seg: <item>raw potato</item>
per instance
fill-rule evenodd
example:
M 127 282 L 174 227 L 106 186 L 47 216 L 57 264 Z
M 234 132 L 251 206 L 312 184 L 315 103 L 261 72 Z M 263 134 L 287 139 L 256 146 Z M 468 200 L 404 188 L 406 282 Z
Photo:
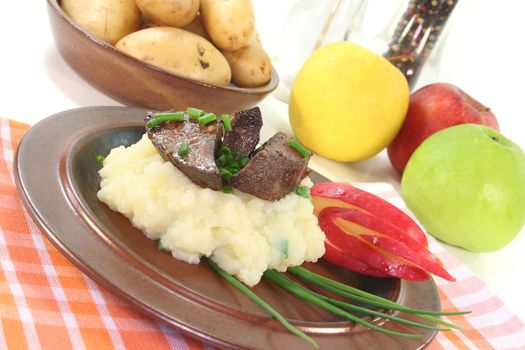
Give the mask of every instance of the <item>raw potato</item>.
M 270 57 L 268 55 L 261 46 L 255 35 L 248 45 L 240 49 L 231 52 L 223 51 L 225 57 L 230 65 L 232 72 L 232 79 L 235 84 L 241 87 L 255 87 L 263 85 L 271 79 L 271 73 L 272 69 Z
M 110 44 L 114 44 L 120 39 L 130 33 L 139 29 L 141 22 L 141 14 L 134 0 L 62 0 L 61 5 L 64 12 L 70 16 L 74 22 L 87 30 L 88 32 Z
M 212 84 L 222 85 L 230 83 L 231 77 L 231 69 L 223 55 L 207 40 L 197 35 L 181 29 L 169 27 L 152 27 L 135 32 L 124 37 L 116 44 L 116 48 L 127 54 L 150 64 L 157 66 L 181 76 Z
M 183 27 L 193 21 L 198 12 L 200 4 L 200 0 L 136 0 L 136 3 L 146 18 L 161 26 Z
M 200 13 L 203 25 L 215 45 L 221 49 L 229 51 L 236 50 L 246 45 L 254 29 L 254 17 L 253 8 L 250 0 L 201 0 Z

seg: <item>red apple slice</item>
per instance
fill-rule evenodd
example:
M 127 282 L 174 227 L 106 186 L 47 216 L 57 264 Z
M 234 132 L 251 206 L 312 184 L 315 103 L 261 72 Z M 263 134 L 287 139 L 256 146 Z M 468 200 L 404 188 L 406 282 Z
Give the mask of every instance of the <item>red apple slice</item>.
M 326 249 L 323 258 L 328 261 L 336 265 L 344 268 L 364 275 L 376 277 L 381 278 L 390 278 L 391 276 L 378 270 L 371 267 L 367 264 L 361 261 L 350 255 L 344 251 L 335 246 L 327 239 L 325 242 L 325 247 Z
M 335 223 L 339 208 L 326 208 L 319 215 L 319 222 L 321 229 L 325 232 L 327 244 L 325 244 L 327 252 L 323 258 L 339 266 L 345 267 L 344 255 L 340 254 L 332 256 L 335 247 L 349 256 L 367 265 L 376 270 L 393 277 L 416 281 L 428 280 L 431 277 L 422 269 L 409 262 L 391 255 L 382 253 L 376 249 L 370 244 L 356 235 L 349 234 Z
M 428 248 L 428 243 L 425 235 L 423 231 L 411 218 L 398 208 L 383 199 L 368 192 L 359 189 L 347 183 L 341 183 L 326 182 L 315 184 L 311 189 L 311 195 L 314 205 L 314 210 L 317 215 L 325 208 L 330 207 L 348 208 L 361 211 L 382 218 L 397 227 L 418 242 Z
M 328 208 L 334 223 L 350 235 L 357 236 L 370 244 L 377 250 L 386 255 L 390 255 L 407 261 L 421 268 L 430 273 L 450 281 L 456 280 L 445 270 L 437 257 L 436 257 L 422 245 L 417 242 L 398 228 L 390 223 L 372 215 L 354 210 L 338 208 Z

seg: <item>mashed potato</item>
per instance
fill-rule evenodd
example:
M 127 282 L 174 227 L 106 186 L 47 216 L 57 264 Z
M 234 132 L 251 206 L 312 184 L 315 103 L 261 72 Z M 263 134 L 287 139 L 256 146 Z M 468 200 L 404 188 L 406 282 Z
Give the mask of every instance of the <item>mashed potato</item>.
M 100 171 L 101 187 L 97 197 L 114 210 L 126 215 L 135 226 L 144 232 L 150 239 L 160 239 L 161 246 L 170 250 L 175 258 L 191 263 L 198 263 L 201 256 L 210 256 L 222 269 L 236 276 L 247 285 L 252 286 L 258 283 L 264 271 L 271 268 L 284 272 L 288 266 L 300 265 L 305 261 L 315 261 L 324 254 L 324 233 L 320 230 L 313 212 L 313 206 L 309 200 L 292 193 L 275 202 L 269 202 L 235 190 L 233 195 L 202 188 L 194 183 L 169 162 L 163 160 L 145 134 L 139 142 L 127 148 L 122 146 L 114 149 L 106 158 Z M 311 181 L 306 177 L 302 184 L 311 186 Z

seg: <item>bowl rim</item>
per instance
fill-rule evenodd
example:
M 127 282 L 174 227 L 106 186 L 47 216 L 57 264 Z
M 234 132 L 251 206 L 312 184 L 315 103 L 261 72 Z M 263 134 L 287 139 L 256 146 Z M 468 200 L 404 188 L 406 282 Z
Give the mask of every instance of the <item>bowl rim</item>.
M 253 94 L 267 94 L 275 90 L 279 85 L 279 76 L 273 64 L 272 65 L 271 80 L 263 86 L 249 88 L 236 86 L 231 83 L 228 85 L 216 85 L 192 79 L 179 75 L 167 70 L 140 60 L 134 57 L 128 55 L 118 50 L 114 46 L 95 36 L 78 24 L 68 15 L 65 12 L 60 5 L 61 0 L 47 0 L 48 4 L 58 17 L 59 17 L 79 32 L 99 46 L 110 51 L 120 59 L 129 61 L 146 69 L 150 69 L 160 74 L 180 80 L 187 83 L 196 85 L 204 88 L 229 91 L 248 95 Z

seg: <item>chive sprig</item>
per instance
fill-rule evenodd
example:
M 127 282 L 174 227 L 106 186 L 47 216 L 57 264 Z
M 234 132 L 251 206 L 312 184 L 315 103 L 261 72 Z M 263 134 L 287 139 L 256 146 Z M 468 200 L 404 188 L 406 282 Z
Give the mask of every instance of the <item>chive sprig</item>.
M 451 312 L 444 312 L 409 308 L 389 300 L 336 281 L 310 271 L 302 267 L 289 267 L 288 271 L 301 280 L 312 283 L 334 294 L 369 305 L 379 307 L 386 312 L 373 310 L 369 308 L 341 301 L 313 291 L 289 278 L 284 274 L 274 270 L 266 270 L 263 277 L 292 294 L 314 305 L 355 323 L 384 334 L 405 338 L 422 338 L 421 334 L 404 333 L 380 327 L 357 316 L 353 312 L 381 318 L 417 328 L 434 331 L 449 331 L 453 328 L 458 329 L 462 328 L 442 320 L 436 316 L 449 316 L 466 314 L 471 311 Z M 213 269 L 277 320 L 287 329 L 305 340 L 312 345 L 318 347 L 314 340 L 292 325 L 279 313 L 247 287 L 219 267 L 212 260 L 208 258 L 209 263 Z M 434 326 L 418 322 L 387 313 L 388 310 L 395 310 L 414 315 L 445 327 Z
M 310 157 L 311 153 L 308 149 L 298 142 L 295 138 L 291 138 L 288 143 L 290 147 L 299 153 L 305 158 Z
M 267 303 L 247 287 L 221 268 L 212 260 L 208 258 L 207 260 L 209 264 L 215 271 L 249 298 L 272 316 L 284 326 L 288 330 L 294 334 L 300 337 L 316 348 L 320 348 L 314 340 L 299 329 L 295 327 L 286 320 L 283 316 Z
M 152 128 L 153 128 L 161 124 L 161 123 L 173 121 L 183 121 L 184 119 L 184 113 L 182 112 L 165 112 L 161 113 L 153 113 L 151 119 L 146 122 L 147 127 Z

